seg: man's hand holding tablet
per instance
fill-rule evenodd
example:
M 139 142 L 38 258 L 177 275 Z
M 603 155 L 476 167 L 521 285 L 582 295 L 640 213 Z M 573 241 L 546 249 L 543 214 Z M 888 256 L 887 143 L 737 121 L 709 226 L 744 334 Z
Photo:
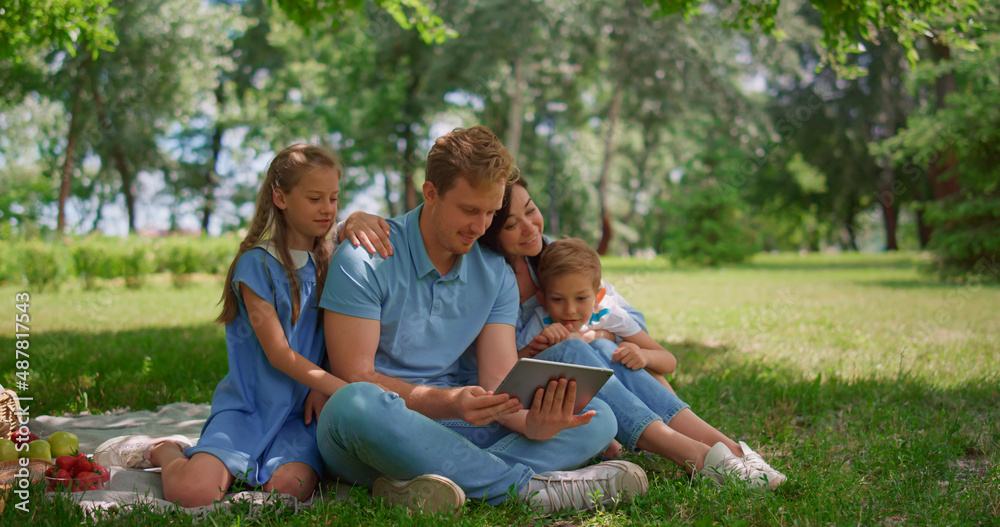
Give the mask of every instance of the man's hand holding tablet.
M 508 393 L 512 397 L 517 398 L 525 408 L 531 408 L 536 390 L 540 388 L 544 389 L 550 381 L 565 378 L 576 383 L 576 394 L 573 413 L 580 413 L 612 375 L 613 371 L 608 369 L 527 358 L 522 358 L 517 362 L 494 393 Z

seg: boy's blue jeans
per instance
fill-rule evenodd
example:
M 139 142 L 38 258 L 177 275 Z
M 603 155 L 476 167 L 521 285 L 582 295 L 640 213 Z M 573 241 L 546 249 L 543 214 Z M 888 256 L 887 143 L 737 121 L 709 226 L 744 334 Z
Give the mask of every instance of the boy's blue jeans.
M 318 420 L 318 444 L 325 468 L 332 475 L 348 482 L 370 486 L 376 477 L 385 476 L 400 479 L 410 479 L 425 474 L 438 474 L 449 478 L 461 487 L 469 498 L 484 499 L 493 505 L 522 492 L 533 474 L 553 470 L 567 470 L 579 467 L 604 450 L 616 435 L 616 420 L 609 405 L 596 398 L 584 409 L 598 411 L 589 424 L 560 432 L 556 437 L 546 441 L 534 441 L 494 423 L 486 426 L 475 426 L 460 420 L 433 420 L 406 407 L 403 399 L 370 383 L 352 383 L 338 390 L 327 402 Z M 596 355 L 591 347 L 579 340 L 570 340 L 546 350 L 572 349 L 565 356 Z
M 595 397 L 608 404 L 617 419 L 618 431 L 616 438 L 626 450 L 636 450 L 636 443 L 642 433 L 653 421 L 661 419 L 667 423 L 688 405 L 643 369 L 633 370 L 619 363 L 611 363 L 611 358 L 618 345 L 609 340 L 597 339 L 588 346 L 552 346 L 534 357 L 540 359 L 599 367 L 611 368 L 615 373 Z

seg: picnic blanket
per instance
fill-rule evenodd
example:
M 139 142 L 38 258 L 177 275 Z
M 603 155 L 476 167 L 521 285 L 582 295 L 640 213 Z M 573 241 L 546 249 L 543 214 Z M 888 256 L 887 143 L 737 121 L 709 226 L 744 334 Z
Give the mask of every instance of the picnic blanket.
M 154 436 L 183 435 L 196 442 L 205 421 L 210 416 L 210 405 L 179 402 L 159 407 L 156 411 L 119 411 L 93 415 L 45 416 L 32 417 L 30 425 L 31 430 L 43 438 L 58 430 L 74 433 L 79 437 L 81 451 L 90 454 L 105 440 L 118 436 L 140 434 Z M 183 508 L 164 500 L 160 468 L 144 470 L 110 466 L 111 479 L 103 490 L 69 493 L 85 510 L 95 510 L 132 507 L 139 504 L 163 511 L 180 511 L 203 517 L 211 512 L 227 508 L 238 502 L 261 506 L 279 503 L 297 510 L 310 506 L 319 499 L 346 499 L 351 486 L 334 481 L 325 481 L 320 491 L 308 502 L 299 502 L 290 496 L 270 495 L 260 491 L 243 491 L 227 494 L 223 501 L 203 507 Z

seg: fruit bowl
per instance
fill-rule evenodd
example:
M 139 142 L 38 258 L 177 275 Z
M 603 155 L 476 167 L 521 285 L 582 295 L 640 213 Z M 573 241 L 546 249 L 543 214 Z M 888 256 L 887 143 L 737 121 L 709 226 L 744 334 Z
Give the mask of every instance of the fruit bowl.
M 75 492 L 93 490 L 103 490 L 106 484 L 110 479 L 110 474 L 99 474 L 94 472 L 90 472 L 80 476 L 68 478 L 62 478 L 47 476 L 45 477 L 47 484 L 46 491 L 68 491 Z
M 56 460 L 55 465 L 45 471 L 45 477 L 48 491 L 73 491 L 71 492 L 94 490 L 102 490 L 110 479 L 110 473 L 108 469 L 96 463 L 89 457 L 83 454 L 79 454 L 75 456 L 59 456 Z

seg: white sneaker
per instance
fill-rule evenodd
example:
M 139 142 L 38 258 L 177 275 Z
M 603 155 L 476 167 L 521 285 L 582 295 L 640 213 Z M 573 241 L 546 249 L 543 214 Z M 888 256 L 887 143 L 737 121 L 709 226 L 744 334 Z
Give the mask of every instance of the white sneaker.
M 765 487 L 767 483 L 766 477 L 758 470 L 745 464 L 743 458 L 734 455 L 724 443 L 718 442 L 707 452 L 700 474 L 719 484 L 725 483 L 728 478 L 734 478 L 746 481 L 749 486 L 753 488 Z
M 595 508 L 601 504 L 610 504 L 620 498 L 630 498 L 648 492 L 648 482 L 646 474 L 637 464 L 621 460 L 611 460 L 572 471 L 553 471 L 534 475 L 529 482 L 525 497 L 537 508 L 546 513 L 551 513 L 563 509 L 586 510 Z
M 766 488 L 770 490 L 775 489 L 787 480 L 786 476 L 780 472 L 774 469 L 756 453 L 748 447 L 746 443 L 741 441 L 739 444 L 744 454 L 743 460 L 746 465 L 760 472 L 766 477 L 767 481 Z
M 403 480 L 381 477 L 375 480 L 372 489 L 373 496 L 382 498 L 390 503 L 407 507 L 413 510 L 431 513 L 456 512 L 460 511 L 466 499 L 465 493 L 459 486 L 449 479 L 440 475 L 428 474 L 407 480 Z
M 166 441 L 172 441 L 178 444 L 182 450 L 192 446 L 191 442 L 185 436 L 177 435 L 158 437 L 154 437 L 143 435 L 119 436 L 108 440 L 97 447 L 93 456 L 95 462 L 106 467 L 117 466 L 132 468 L 153 468 L 150 460 L 145 458 L 144 453 L 160 443 Z

